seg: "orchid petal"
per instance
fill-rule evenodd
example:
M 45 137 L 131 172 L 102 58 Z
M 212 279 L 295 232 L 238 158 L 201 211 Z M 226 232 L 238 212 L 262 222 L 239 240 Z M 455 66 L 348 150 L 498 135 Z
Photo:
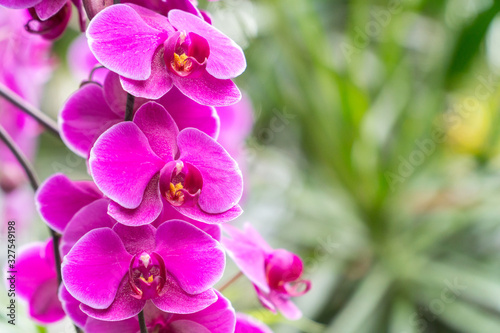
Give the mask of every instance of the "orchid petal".
M 99 137 L 91 151 L 89 161 L 90 170 L 96 184 L 105 195 L 125 208 L 132 209 L 137 208 L 142 201 L 144 192 L 150 181 L 157 172 L 163 167 L 164 163 L 153 151 L 149 145 L 147 137 L 141 131 L 136 124 L 129 122 L 122 122 L 109 129 Z
M 176 278 L 181 288 L 189 294 L 196 294 L 205 291 L 218 281 L 222 276 L 225 265 L 225 258 L 224 253 L 219 243 L 206 233 L 186 222 L 178 220 L 173 220 L 164 223 L 158 227 L 156 237 L 156 251 L 164 260 L 166 269 Z
M 215 214 L 224 212 L 230 209 L 237 204 L 242 195 L 243 187 L 243 181 L 241 172 L 237 164 L 219 144 L 202 132 L 198 130 L 189 128 L 181 131 L 178 137 L 178 145 L 181 152 L 179 159 L 192 164 L 199 170 L 203 178 L 203 186 L 198 203 L 201 209 L 205 212 Z
M 127 274 L 132 257 L 126 250 L 120 238 L 115 232 L 108 228 L 100 228 L 89 232 L 78 241 L 64 258 L 62 265 L 62 274 L 63 280 L 69 293 L 78 300 L 87 305 L 97 309 L 107 309 L 114 301 L 118 291 L 120 283 L 125 275 L 128 278 Z

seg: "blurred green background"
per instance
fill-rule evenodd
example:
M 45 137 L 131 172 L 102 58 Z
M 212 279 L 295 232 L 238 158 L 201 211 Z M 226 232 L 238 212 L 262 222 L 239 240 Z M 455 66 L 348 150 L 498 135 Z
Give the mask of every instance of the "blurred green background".
M 373 1 L 301 0 L 223 0 L 215 3 L 199 2 L 214 16 L 214 24 L 244 46 L 248 64 L 247 70 L 236 82 L 253 100 L 256 124 L 246 148 L 250 189 L 243 216 L 237 223 L 251 221 L 274 248 L 282 247 L 298 253 L 305 261 L 306 275 L 313 283 L 312 291 L 296 301 L 306 317 L 297 322 L 290 322 L 261 310 L 250 283 L 243 278 L 224 291 L 237 310 L 251 313 L 266 322 L 277 332 L 380 333 L 458 332 L 471 333 L 500 333 L 500 130 L 500 1 L 476 0 L 422 1 L 416 0 Z M 36 166 L 43 179 L 55 172 L 66 172 L 74 178 L 86 178 L 85 162 L 73 155 L 55 139 L 44 133 Z M 48 86 L 43 109 L 55 116 L 64 101 L 79 85 L 71 80 L 63 59 L 68 46 L 77 33 L 69 31 L 55 46 L 62 64 Z M 237 270 L 230 262 L 223 283 Z

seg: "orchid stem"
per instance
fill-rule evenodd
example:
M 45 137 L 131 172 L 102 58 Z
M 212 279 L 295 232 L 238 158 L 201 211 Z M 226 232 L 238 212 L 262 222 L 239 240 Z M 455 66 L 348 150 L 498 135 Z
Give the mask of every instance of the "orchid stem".
M 28 103 L 22 98 L 6 86 L 0 82 L 0 96 L 2 97 L 25 113 L 29 115 L 46 128 L 50 132 L 56 136 L 60 137 L 57 125 L 58 124 L 44 113 L 39 110 Z
M 133 117 L 133 110 L 135 101 L 135 97 L 133 95 L 129 94 L 127 94 L 126 108 L 125 117 L 124 121 L 132 121 Z
M 4 128 L 0 125 L 0 138 L 5 144 L 19 162 L 21 166 L 25 171 L 29 180 L 30 184 L 34 191 L 36 191 L 39 185 L 39 181 L 38 180 L 35 172 L 32 166 L 24 154 L 18 148 L 13 140 Z
M 148 331 L 145 322 L 144 314 L 144 310 L 142 310 L 138 315 L 139 322 L 140 328 L 140 332 L 143 333 L 148 333 Z
M 29 180 L 31 186 L 36 193 L 39 186 L 39 182 L 34 169 L 24 154 L 22 153 L 6 130 L 0 125 L 0 140 L 4 142 L 5 144 L 15 157 L 18 161 L 25 172 Z M 62 281 L 61 274 L 61 261 L 60 254 L 58 249 L 59 241 L 60 236 L 53 230 L 49 228 L 50 233 L 53 239 L 54 255 L 57 275 L 59 283 L 59 285 Z
M 226 283 L 221 287 L 219 288 L 219 292 L 221 292 L 231 285 L 232 284 L 237 280 L 244 274 L 240 271 Z

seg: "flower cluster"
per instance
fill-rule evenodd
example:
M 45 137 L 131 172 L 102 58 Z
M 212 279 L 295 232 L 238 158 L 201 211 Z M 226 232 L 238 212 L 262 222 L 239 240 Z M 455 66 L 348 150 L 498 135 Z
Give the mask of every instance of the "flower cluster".
M 241 216 L 244 178 L 241 147 L 250 129 L 252 120 L 250 104 L 232 80 L 245 70 L 246 63 L 242 48 L 211 25 L 210 17 L 189 0 L 133 0 L 115 4 L 104 1 L 83 1 L 90 21 L 84 37 L 80 37 L 69 51 L 83 60 L 72 64 L 76 71 L 90 76 L 63 106 L 59 115 L 59 127 L 62 140 L 76 154 L 86 159 L 91 180 L 75 181 L 62 174 L 50 176 L 37 190 L 35 200 L 39 213 L 56 236 L 43 243 L 32 244 L 21 251 L 18 266 L 20 295 L 29 302 L 30 316 L 42 323 L 51 323 L 68 316 L 80 330 L 87 332 L 201 332 L 271 332 L 266 326 L 243 314 L 236 314 L 230 302 L 214 286 L 223 276 L 227 253 L 255 287 L 257 297 L 265 308 L 291 319 L 299 319 L 302 313 L 290 300 L 309 291 L 310 282 L 302 279 L 303 265 L 299 257 L 283 249 L 272 249 L 250 225 L 241 231 L 227 223 Z M 67 22 L 65 11 L 69 4 L 65 1 L 33 0 L 1 0 L 0 5 L 16 8 L 28 8 L 39 29 L 49 29 L 42 36 L 53 38 L 62 33 Z M 82 13 L 82 2 L 73 2 Z

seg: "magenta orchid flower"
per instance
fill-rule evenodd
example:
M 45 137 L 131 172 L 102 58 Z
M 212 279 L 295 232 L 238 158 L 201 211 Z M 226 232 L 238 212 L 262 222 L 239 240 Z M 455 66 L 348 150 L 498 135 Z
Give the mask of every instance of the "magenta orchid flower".
M 179 132 L 177 125 L 162 105 L 149 101 L 138 109 L 132 122 L 123 122 L 110 128 L 99 137 L 91 151 L 89 161 L 90 170 L 96 184 L 104 194 L 112 200 L 109 211 L 119 222 L 129 225 L 143 225 L 151 222 L 157 218 L 163 209 L 164 200 L 183 215 L 205 223 L 220 223 L 234 219 L 243 212 L 237 204 L 242 194 L 243 183 L 241 173 L 236 163 L 219 144 L 206 134 L 195 128 L 186 128 Z
M 272 333 L 271 329 L 261 322 L 250 316 L 240 313 L 236 313 L 236 324 L 235 328 L 234 333 Z
M 39 322 L 45 324 L 56 322 L 66 317 L 61 304 L 58 298 L 53 295 L 57 295 L 58 289 L 57 273 L 55 269 L 52 238 L 45 242 L 39 242 L 30 244 L 25 247 L 20 249 L 15 266 L 16 273 L 15 278 L 16 293 L 23 299 L 28 301 L 29 307 L 29 316 Z M 10 278 L 9 269 L 5 269 L 6 278 Z
M 88 79 L 90 73 L 99 63 L 90 50 L 86 35 L 82 34 L 73 41 L 68 52 L 67 58 L 70 69 L 76 78 L 82 81 Z M 200 17 L 204 17 L 201 13 L 191 1 L 187 0 L 125 0 L 120 3 L 132 3 L 154 11 L 167 17 L 169 10 L 178 9 Z M 86 9 L 87 14 L 90 20 L 99 12 L 105 8 L 113 5 L 113 0 L 103 0 L 99 1 L 91 0 L 83 0 L 83 4 Z M 104 80 L 102 73 L 107 74 L 107 71 L 98 70 L 91 79 L 102 84 Z
M 94 142 L 103 132 L 112 126 L 124 120 L 127 94 L 122 88 L 117 74 L 108 71 L 102 88 L 99 84 L 86 84 L 73 94 L 64 105 L 59 115 L 59 123 L 62 139 L 71 150 L 82 157 L 87 158 Z M 156 101 L 165 107 L 174 120 L 180 130 L 190 127 L 196 128 L 216 139 L 219 133 L 219 120 L 215 108 L 198 104 L 181 93 L 174 87 L 167 94 Z M 134 105 L 134 112 L 149 100 L 136 97 Z
M 69 1 L 65 0 L 0 0 L 0 6 L 15 9 L 29 9 L 33 19 L 27 23 L 26 28 L 27 30 L 41 35 L 47 39 L 54 39 L 59 37 L 64 31 L 69 21 L 71 14 L 71 5 Z M 82 4 L 82 0 L 71 0 L 77 9 L 79 14 L 80 29 L 85 32 L 85 15 Z
M 154 306 L 151 301 L 148 301 L 144 309 L 146 327 L 148 328 L 148 332 L 190 333 L 234 333 L 235 321 L 235 317 L 234 310 L 229 301 L 218 292 L 214 291 L 218 298 L 217 301 L 206 308 L 198 312 L 190 314 L 175 314 L 163 312 Z M 137 317 L 130 318 L 122 321 L 102 321 L 89 317 L 85 322 L 84 329 L 86 333 L 100 333 L 104 332 L 113 333 L 137 333 L 140 329 Z
M 118 223 L 112 228 L 99 228 L 86 233 L 72 248 L 64 258 L 62 266 L 62 275 L 67 291 L 76 299 L 82 303 L 81 310 L 89 316 L 97 319 L 114 321 L 127 319 L 139 314 L 149 300 L 162 311 L 180 314 L 190 314 L 204 309 L 217 300 L 217 295 L 210 287 L 221 278 L 225 263 L 224 253 L 219 243 L 206 233 L 186 222 L 175 220 L 164 222 L 156 229 L 150 225 L 138 227 L 128 227 Z
M 250 280 L 253 284 L 256 290 L 258 298 L 264 306 L 273 312 L 279 311 L 287 318 L 293 320 L 299 319 L 302 315 L 300 311 L 289 298 L 304 295 L 310 289 L 311 285 L 310 281 L 301 279 L 303 268 L 303 264 L 300 258 L 294 254 L 283 249 L 272 249 L 250 224 L 246 224 L 243 232 L 231 226 L 224 226 L 224 230 L 229 234 L 231 238 L 223 238 L 222 243 L 227 250 L 229 255 L 240 269 Z
M 200 104 L 214 106 L 227 106 L 235 103 L 241 98 L 241 94 L 231 79 L 241 74 L 247 65 L 242 50 L 234 42 L 201 18 L 190 13 L 175 9 L 169 11 L 168 18 L 148 9 L 132 4 L 120 4 L 111 6 L 101 11 L 90 23 L 87 32 L 90 48 L 99 62 L 119 75 L 124 89 L 135 96 L 152 99 L 156 99 L 164 95 L 174 86 L 187 96 Z
M 70 20 L 71 16 L 71 7 L 70 3 L 64 3 L 62 8 L 54 14 L 46 19 L 42 19 L 35 8 L 30 8 L 29 12 L 32 18 L 26 23 L 26 30 L 31 33 L 37 34 L 48 40 L 53 40 L 59 38 L 64 32 Z
M 90 231 L 100 228 L 106 228 L 111 229 L 117 222 L 107 214 L 108 203 L 108 199 L 98 199 L 79 210 L 70 221 L 64 230 L 63 235 L 60 241 L 60 250 L 62 256 L 66 255 L 77 242 Z M 81 311 L 80 306 L 81 302 L 77 300 L 68 292 L 64 286 L 61 286 L 59 297 L 65 312 L 73 321 L 77 325 L 81 328 L 85 327 L 87 321 L 88 315 Z M 215 240 L 219 241 L 221 237 L 220 227 L 217 225 L 210 225 L 195 221 L 189 219 L 189 222 L 207 233 Z M 165 206 L 166 210 L 160 216 L 163 220 L 159 219 L 151 224 L 157 228 L 162 224 L 169 219 L 173 219 L 180 214 L 169 206 Z

